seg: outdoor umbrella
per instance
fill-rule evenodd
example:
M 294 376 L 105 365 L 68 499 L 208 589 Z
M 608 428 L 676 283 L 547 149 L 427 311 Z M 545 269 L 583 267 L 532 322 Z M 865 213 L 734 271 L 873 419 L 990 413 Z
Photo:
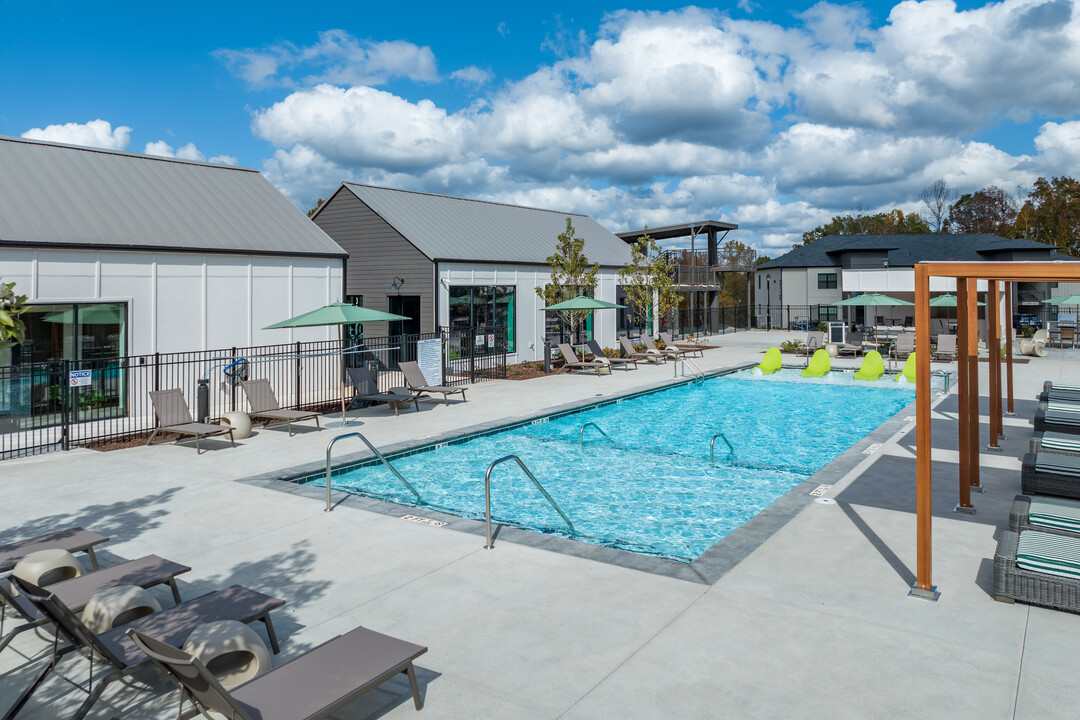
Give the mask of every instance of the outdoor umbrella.
M 1080 306 L 1080 294 L 1074 293 L 1068 295 L 1050 298 L 1042 301 L 1043 303 L 1058 306 Z
M 123 311 L 115 304 L 89 304 L 80 306 L 78 313 L 78 320 L 80 325 L 118 325 L 124 323 Z M 43 322 L 69 324 L 74 322 L 75 313 L 73 309 L 68 309 L 48 314 L 42 318 Z
M 382 321 L 407 320 L 411 318 L 340 302 L 331 304 L 267 326 L 262 329 L 279 329 L 320 326 L 338 326 L 339 337 L 342 351 L 342 364 L 344 361 L 344 346 L 342 326 Z M 342 423 L 344 426 L 345 400 L 345 387 L 343 379 L 342 388 Z
M 842 306 L 861 306 L 865 307 L 882 306 L 913 306 L 914 303 L 891 297 L 887 295 L 876 293 L 866 293 L 834 303 L 835 305 Z M 875 328 L 875 341 L 877 332 Z M 874 325 L 867 323 L 872 327 Z
M 934 307 L 946 307 L 957 308 L 957 296 L 947 293 L 941 295 L 937 296 L 930 300 L 929 306 Z M 985 306 L 985 303 L 981 302 L 976 302 L 977 306 Z
M 579 296 L 569 300 L 542 308 L 546 311 L 558 312 L 561 311 L 589 311 L 601 309 L 622 309 L 626 306 L 585 296 Z

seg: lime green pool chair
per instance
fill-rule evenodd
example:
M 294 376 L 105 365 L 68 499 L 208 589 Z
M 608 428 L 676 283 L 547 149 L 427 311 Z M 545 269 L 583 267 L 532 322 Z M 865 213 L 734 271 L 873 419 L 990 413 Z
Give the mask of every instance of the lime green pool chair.
M 776 347 L 770 347 L 766 352 L 761 363 L 753 369 L 753 374 L 758 375 L 766 375 L 774 373 L 781 369 L 782 361 L 780 350 Z
M 876 381 L 883 375 L 885 370 L 882 355 L 877 351 L 870 351 L 865 356 L 861 368 L 854 374 L 854 378 L 858 380 L 871 381 Z
M 916 384 L 916 355 L 913 351 L 908 357 L 901 372 L 895 378 L 896 382 L 901 383 Z
M 816 351 L 812 357 L 807 368 L 802 371 L 801 377 L 823 377 L 829 373 L 831 369 L 831 363 L 829 353 L 823 348 Z

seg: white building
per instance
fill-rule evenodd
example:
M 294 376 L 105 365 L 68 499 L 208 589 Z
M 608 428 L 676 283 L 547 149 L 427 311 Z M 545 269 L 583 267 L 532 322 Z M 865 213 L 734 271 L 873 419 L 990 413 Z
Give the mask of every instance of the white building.
M 24 315 L 28 342 L 0 352 L 0 366 L 60 359 L 79 360 L 332 338 L 332 330 L 264 331 L 263 326 L 341 299 L 344 251 L 255 170 L 56 144 L 27 139 L 0 137 L 0 277 L 29 297 L 34 309 Z
M 364 331 L 373 335 L 432 332 L 439 328 L 506 328 L 508 363 L 542 359 L 545 336 L 552 334 L 551 319 L 535 290 L 550 281 L 550 266 L 545 259 L 555 252 L 557 240 L 569 217 L 590 261 L 600 264 L 595 297 L 615 303 L 618 269 L 630 260 L 629 245 L 587 216 L 561 212 L 347 183 L 343 183 L 313 217 L 314 222 L 350 254 L 346 270 L 346 297 L 365 306 L 413 318 L 410 322 L 391 323 L 390 329 L 373 322 Z M 593 316 L 586 331 L 608 348 L 616 345 L 616 312 L 599 310 Z

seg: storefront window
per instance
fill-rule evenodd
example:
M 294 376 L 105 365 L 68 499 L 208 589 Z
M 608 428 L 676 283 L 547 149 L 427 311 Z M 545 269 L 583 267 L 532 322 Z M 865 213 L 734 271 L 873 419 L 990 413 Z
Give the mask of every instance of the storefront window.
M 515 352 L 516 333 L 516 288 L 512 286 L 450 286 L 449 291 L 450 327 L 505 327 L 507 331 L 507 352 L 511 353 Z

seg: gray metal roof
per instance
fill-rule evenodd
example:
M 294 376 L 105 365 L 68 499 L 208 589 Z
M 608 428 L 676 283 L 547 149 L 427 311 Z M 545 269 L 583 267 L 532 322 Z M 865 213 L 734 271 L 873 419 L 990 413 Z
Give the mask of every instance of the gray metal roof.
M 1049 254 L 1053 246 L 1026 239 L 1009 239 L 991 234 L 889 234 L 885 235 L 828 235 L 787 253 L 756 268 L 760 270 L 785 267 L 824 267 L 841 265 L 841 256 L 848 252 L 871 251 L 887 251 L 890 267 L 913 267 L 915 263 L 926 261 L 987 261 L 993 253 L 1011 250 L 1045 251 Z
M 345 252 L 256 170 L 0 136 L 0 242 L 44 245 L 319 256 L 345 256 Z
M 656 240 L 671 239 L 704 234 L 711 230 L 716 231 L 728 231 L 738 229 L 738 224 L 712 220 L 702 220 L 692 222 L 653 228 L 647 228 L 648 235 Z M 620 238 L 629 243 L 635 243 L 637 239 L 646 233 L 646 228 L 636 230 L 624 231 L 616 233 Z
M 585 240 L 584 252 L 590 261 L 605 266 L 622 266 L 630 260 L 629 247 L 620 239 L 588 216 L 491 202 L 383 188 L 346 182 L 342 185 L 373 210 L 431 260 L 448 260 L 538 264 L 546 264 L 546 258 L 554 252 L 557 237 L 565 231 L 567 217 L 571 218 L 577 235 Z

